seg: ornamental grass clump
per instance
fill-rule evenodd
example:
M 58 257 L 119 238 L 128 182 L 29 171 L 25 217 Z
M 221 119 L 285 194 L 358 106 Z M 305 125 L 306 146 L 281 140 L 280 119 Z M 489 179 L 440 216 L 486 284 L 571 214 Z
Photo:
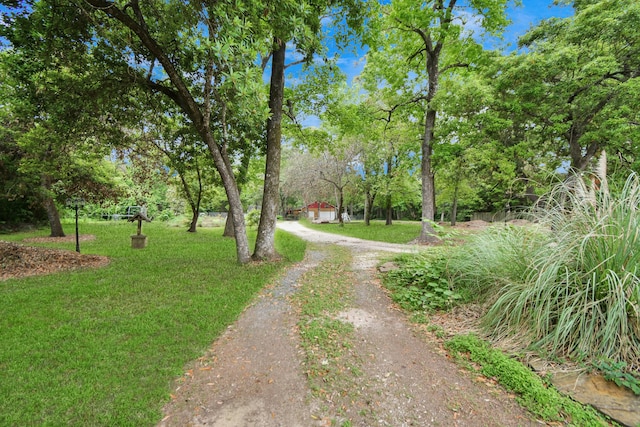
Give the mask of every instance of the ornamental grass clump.
M 640 257 L 640 179 L 633 173 L 618 194 L 612 194 L 607 186 L 604 153 L 599 170 L 588 180 L 576 175 L 556 188 L 535 210 L 536 218 L 548 231 L 541 250 L 536 250 L 521 280 L 515 280 L 503 286 L 497 299 L 484 318 L 484 324 L 496 338 L 510 337 L 561 356 L 583 361 L 610 360 L 624 362 L 630 371 L 640 372 L 640 280 L 638 276 Z
M 530 262 L 535 257 L 535 253 L 544 247 L 549 237 L 537 228 L 516 226 L 507 224 L 499 224 L 485 230 L 469 239 L 467 243 L 458 250 L 454 252 L 448 264 L 448 275 L 455 282 L 456 288 L 461 288 L 474 295 L 480 300 L 491 301 L 503 286 L 522 281 L 527 274 Z

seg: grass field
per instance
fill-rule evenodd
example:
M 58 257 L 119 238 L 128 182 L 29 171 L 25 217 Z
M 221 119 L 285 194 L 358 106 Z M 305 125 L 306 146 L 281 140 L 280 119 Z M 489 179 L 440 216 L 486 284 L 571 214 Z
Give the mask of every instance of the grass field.
M 308 220 L 304 219 L 299 221 L 307 227 L 316 230 L 353 237 L 369 240 L 393 243 L 408 243 L 415 239 L 419 236 L 421 229 L 421 222 L 398 221 L 394 221 L 391 226 L 386 226 L 384 221 L 372 220 L 370 226 L 366 226 L 363 221 L 353 221 L 346 223 L 341 228 L 338 223 L 322 224 L 315 224 Z
M 187 362 L 200 356 L 217 336 L 233 321 L 261 288 L 272 281 L 288 262 L 300 260 L 304 255 L 305 243 L 282 232 L 277 235 L 278 250 L 289 261 L 243 266 L 236 264 L 234 240 L 221 237 L 222 229 L 199 229 L 195 234 L 153 223 L 144 225 L 144 233 L 149 237 L 148 247 L 142 250 L 131 250 L 129 236 L 136 228 L 128 223 L 82 223 L 80 233 L 97 235 L 97 240 L 81 243 L 82 253 L 106 255 L 111 259 L 110 265 L 102 269 L 79 271 L 0 282 L 0 425 L 75 425 L 136 426 L 153 425 L 159 421 L 162 407 L 169 398 L 172 384 Z M 2 240 L 19 241 L 25 237 L 47 236 L 47 229 L 36 232 L 0 236 Z M 73 250 L 76 243 L 46 246 Z M 64 228 L 71 235 L 74 226 L 70 225 Z

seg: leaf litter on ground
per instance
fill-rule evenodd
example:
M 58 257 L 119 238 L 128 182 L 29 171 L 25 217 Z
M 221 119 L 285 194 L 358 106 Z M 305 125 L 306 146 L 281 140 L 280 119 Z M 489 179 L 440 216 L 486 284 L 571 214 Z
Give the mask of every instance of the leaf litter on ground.
M 98 268 L 108 265 L 109 258 L 97 255 L 81 254 L 75 251 L 28 246 L 11 242 L 0 241 L 0 281 L 11 279 L 59 272 L 85 268 Z M 37 242 L 57 242 L 67 238 L 38 238 Z M 85 236 L 84 240 L 91 240 Z

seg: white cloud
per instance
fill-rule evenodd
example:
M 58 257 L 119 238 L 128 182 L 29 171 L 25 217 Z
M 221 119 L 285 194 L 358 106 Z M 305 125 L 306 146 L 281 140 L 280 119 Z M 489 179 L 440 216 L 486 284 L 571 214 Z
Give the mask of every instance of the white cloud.
M 481 16 L 466 10 L 457 10 L 455 14 L 456 23 L 462 25 L 463 29 L 462 37 L 471 36 L 475 39 L 481 38 L 484 32 L 483 23 L 483 17 Z

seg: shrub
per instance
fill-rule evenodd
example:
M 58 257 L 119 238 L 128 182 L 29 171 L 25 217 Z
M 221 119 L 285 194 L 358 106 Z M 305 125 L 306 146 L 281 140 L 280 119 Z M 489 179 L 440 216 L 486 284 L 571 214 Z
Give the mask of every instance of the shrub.
M 599 174 L 601 184 L 598 190 L 586 184 L 581 177 L 575 177 L 555 189 L 536 212 L 540 222 L 550 230 L 542 240 L 543 250 L 534 251 L 532 259 L 521 279 L 506 284 L 502 289 L 501 294 L 484 318 L 484 323 L 496 337 L 509 336 L 560 355 L 564 355 L 580 360 L 596 360 L 607 359 L 616 362 L 625 362 L 630 370 L 640 371 L 640 281 L 638 277 L 638 265 L 640 261 L 640 216 L 637 209 L 640 204 L 640 181 L 636 175 L 631 175 L 618 195 L 614 196 L 609 192 L 604 174 Z
M 257 227 L 260 221 L 260 214 L 261 214 L 260 210 L 254 209 L 253 209 L 246 214 L 246 223 L 248 227 Z

